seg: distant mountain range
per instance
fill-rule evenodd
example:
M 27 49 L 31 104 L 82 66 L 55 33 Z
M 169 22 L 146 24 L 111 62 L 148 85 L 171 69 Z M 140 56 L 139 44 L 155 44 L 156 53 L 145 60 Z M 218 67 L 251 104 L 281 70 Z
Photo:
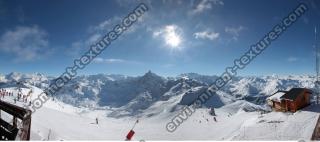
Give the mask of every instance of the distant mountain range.
M 193 100 L 203 92 L 211 84 L 216 80 L 218 76 L 210 76 L 193 73 L 186 73 L 174 77 L 164 78 L 150 71 L 142 76 L 133 77 L 121 75 L 112 75 L 102 74 L 83 76 L 78 76 L 71 81 L 58 92 L 55 97 L 63 102 L 80 107 L 89 107 L 93 108 L 100 107 L 107 107 L 119 110 L 111 115 L 117 116 L 138 114 L 156 106 L 168 109 L 164 104 L 170 103 L 171 106 L 169 111 L 174 111 L 177 107 L 191 104 Z M 288 90 L 293 87 L 304 87 L 314 89 L 314 76 L 302 75 L 300 76 L 273 76 L 251 77 L 236 77 L 223 88 L 204 105 L 208 107 L 220 107 L 239 100 L 244 100 L 259 105 L 265 105 L 265 98 L 278 90 Z M 15 85 L 18 81 L 26 85 L 31 85 L 43 89 L 49 86 L 50 82 L 56 79 L 39 73 L 29 74 L 23 74 L 14 72 L 7 75 L 0 75 L 0 87 Z M 154 113 L 161 113 L 157 112 L 148 111 Z

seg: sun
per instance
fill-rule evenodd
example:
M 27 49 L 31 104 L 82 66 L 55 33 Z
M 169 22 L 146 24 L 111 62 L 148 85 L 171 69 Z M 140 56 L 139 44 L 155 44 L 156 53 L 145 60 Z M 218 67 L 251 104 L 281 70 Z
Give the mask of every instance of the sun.
M 166 35 L 165 36 L 165 40 L 166 44 L 174 48 L 178 47 L 180 45 L 181 41 L 181 37 L 178 35 L 173 31 L 174 32 L 170 32 Z
M 164 36 L 165 40 L 165 43 L 172 48 L 178 48 L 181 43 L 181 36 L 179 35 L 177 27 L 173 25 L 170 25 L 165 27 L 165 32 Z
M 176 50 L 181 50 L 182 48 L 181 43 L 182 45 L 183 40 L 182 35 L 182 30 L 179 26 L 175 25 L 167 25 L 165 26 L 159 30 L 153 32 L 153 37 L 161 37 L 162 40 L 163 38 L 165 45 L 165 47 Z

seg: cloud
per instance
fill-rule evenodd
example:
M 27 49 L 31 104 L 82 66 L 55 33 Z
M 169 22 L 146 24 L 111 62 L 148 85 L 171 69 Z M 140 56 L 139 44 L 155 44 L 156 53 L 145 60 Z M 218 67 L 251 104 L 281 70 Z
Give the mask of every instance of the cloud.
M 121 24 L 122 22 L 122 18 L 118 16 L 115 16 L 107 20 L 105 20 L 95 25 L 88 27 L 86 35 L 86 38 L 80 40 L 74 41 L 75 42 L 71 43 L 71 47 L 67 49 L 66 54 L 73 57 L 78 56 L 79 56 L 87 50 L 89 49 L 90 45 L 94 44 L 95 43 L 100 39 L 102 38 L 118 24 Z M 117 40 L 121 40 L 123 36 L 123 35 L 127 35 L 136 32 L 138 28 L 143 27 L 137 23 L 133 24 L 122 33 L 122 37 L 121 35 Z M 137 22 L 143 23 L 142 22 L 147 15 L 147 14 L 142 15 L 144 16 L 139 17 L 139 18 Z M 127 0 L 123 1 L 126 2 L 126 1 Z
M 202 0 L 195 6 L 196 7 L 189 12 L 192 15 L 198 14 L 204 12 L 204 11 L 212 9 L 213 6 L 216 5 L 224 5 L 223 1 L 219 0 Z
M 65 53 L 67 55 L 72 57 L 76 57 L 81 55 L 83 53 L 91 47 L 89 46 L 93 44 L 96 42 L 101 38 L 108 33 L 108 31 L 112 29 L 115 25 L 120 23 L 122 18 L 115 16 L 113 18 L 103 21 L 97 25 L 91 26 L 87 29 L 86 38 L 72 42 L 70 47 L 69 47 Z
M 70 56 L 75 57 L 79 56 L 91 47 L 89 46 L 93 44 L 96 42 L 101 38 L 103 37 L 103 35 L 102 31 L 97 32 L 99 31 L 93 32 L 91 31 L 87 36 L 87 38 L 73 42 L 72 42 L 70 47 L 69 47 L 65 53 Z M 94 30 L 92 29 L 91 29 L 89 30 Z M 102 27 L 101 30 L 103 29 Z M 97 26 L 96 28 L 98 28 Z
M 10 30 L 1 35 L 0 40 L 0 50 L 6 53 L 12 54 L 16 56 L 14 61 L 29 61 L 37 59 L 46 55 L 50 52 L 49 47 L 48 34 L 37 26 L 32 26 L 34 27 L 17 27 L 13 30 Z
M 121 59 L 109 59 L 99 58 L 95 58 L 94 61 L 96 63 L 120 63 L 127 62 L 125 60 Z
M 231 35 L 232 37 L 232 39 L 237 40 L 238 40 L 239 35 L 240 37 L 240 32 L 244 30 L 245 28 L 242 26 L 238 26 L 240 27 L 227 27 L 225 28 L 225 32 Z
M 286 60 L 289 62 L 294 62 L 298 61 L 298 58 L 294 57 L 290 57 Z
M 214 40 L 218 38 L 219 38 L 219 36 L 220 34 L 216 32 L 207 31 L 203 31 L 201 32 L 197 32 L 193 34 L 196 39 L 205 39 Z
M 96 25 L 92 26 L 89 27 L 89 33 L 102 33 L 107 32 L 107 31 L 112 29 L 116 24 L 120 24 L 121 22 L 121 18 L 117 16 L 115 16 L 110 19 L 105 20 Z
M 98 34 L 101 36 L 105 34 L 111 30 L 117 25 L 119 24 L 120 26 L 123 22 L 123 18 L 127 17 L 125 16 L 127 15 L 124 15 L 120 16 L 115 16 L 109 19 L 105 20 L 101 22 L 96 25 L 90 26 L 88 31 L 89 31 L 90 34 Z M 124 31 L 123 34 L 127 34 L 134 33 L 138 28 L 143 27 L 145 20 L 148 16 L 148 12 L 145 13 L 137 19 L 136 23 L 133 24 Z
M 182 35 L 181 37 L 182 31 L 182 30 L 179 26 L 175 25 L 167 25 L 157 30 L 153 31 L 153 38 L 162 37 L 167 45 L 174 47 L 178 47 L 180 44 L 182 40 Z
M 131 61 L 122 59 L 110 58 L 102 58 L 98 57 L 94 59 L 93 62 L 96 63 L 102 63 L 111 64 L 120 63 L 135 64 L 142 64 L 139 62 L 135 61 Z
M 172 33 L 176 34 L 177 32 L 181 30 L 177 25 L 167 25 L 163 27 L 158 30 L 153 31 L 153 37 L 165 36 L 166 34 L 170 34 Z

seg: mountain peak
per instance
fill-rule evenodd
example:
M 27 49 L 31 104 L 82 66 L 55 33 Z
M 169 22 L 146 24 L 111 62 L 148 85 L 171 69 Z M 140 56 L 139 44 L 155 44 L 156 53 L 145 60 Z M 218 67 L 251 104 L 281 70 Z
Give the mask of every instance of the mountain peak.
M 151 71 L 150 69 L 147 73 L 145 73 L 144 77 L 161 77 Z
M 164 78 L 154 73 L 149 70 L 148 72 L 143 75 L 140 79 L 140 81 L 145 82 L 154 82 L 155 83 L 160 81 L 161 82 L 165 81 L 164 80 Z

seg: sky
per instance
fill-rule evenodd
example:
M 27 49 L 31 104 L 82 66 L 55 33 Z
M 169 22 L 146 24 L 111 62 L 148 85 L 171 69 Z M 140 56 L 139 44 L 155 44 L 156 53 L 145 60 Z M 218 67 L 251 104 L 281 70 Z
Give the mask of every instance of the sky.
M 205 75 L 219 75 L 223 73 L 226 67 L 233 66 L 233 61 L 243 55 L 252 45 L 258 41 L 295 8 L 302 2 L 308 6 L 309 10 L 262 53 L 244 69 L 238 72 L 239 75 L 292 75 L 315 74 L 314 26 L 320 27 L 320 1 L 313 0 L 187 0 L 58 0 L 0 0 L 0 74 L 7 74 L 11 72 L 32 73 L 41 73 L 53 76 L 58 76 L 69 66 L 73 66 L 73 60 L 82 56 L 90 47 L 96 41 L 109 31 L 142 2 L 148 6 L 149 10 L 123 34 L 116 40 L 91 63 L 79 73 L 87 75 L 96 74 L 120 74 L 134 76 L 142 75 L 149 70 L 163 76 L 174 76 L 184 73 L 197 73 Z

